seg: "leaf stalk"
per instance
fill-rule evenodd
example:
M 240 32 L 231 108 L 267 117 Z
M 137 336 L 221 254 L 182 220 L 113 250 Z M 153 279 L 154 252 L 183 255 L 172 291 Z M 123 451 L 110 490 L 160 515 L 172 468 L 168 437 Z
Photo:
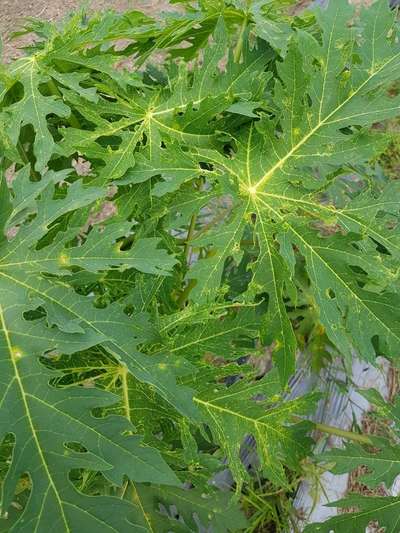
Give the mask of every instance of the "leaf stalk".
M 244 40 L 244 36 L 247 26 L 248 20 L 248 16 L 247 13 L 244 17 L 240 31 L 238 39 L 236 46 L 234 50 L 233 58 L 235 63 L 239 62 L 241 58 Z

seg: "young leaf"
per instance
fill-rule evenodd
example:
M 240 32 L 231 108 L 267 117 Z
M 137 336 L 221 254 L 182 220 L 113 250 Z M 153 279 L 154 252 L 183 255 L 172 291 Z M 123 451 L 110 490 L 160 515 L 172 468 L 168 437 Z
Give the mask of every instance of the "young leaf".
M 39 86 L 43 83 L 47 82 L 49 78 L 38 71 L 35 57 L 20 59 L 13 67 L 12 73 L 23 86 L 24 92 L 23 96 L 21 100 L 5 108 L 4 113 L 11 118 L 8 124 L 8 133 L 15 143 L 18 141 L 21 127 L 27 125 L 32 125 L 35 131 L 34 150 L 34 154 L 36 158 L 35 168 L 38 172 L 42 172 L 45 168 L 54 150 L 54 141 L 48 127 L 47 120 L 48 115 L 54 114 L 60 117 L 68 117 L 70 113 L 70 109 L 60 99 L 55 96 L 44 96 L 41 92 Z
M 253 435 L 257 443 L 257 449 L 267 474 L 275 483 L 285 484 L 284 464 L 294 458 L 306 454 L 309 442 L 298 438 L 296 425 L 289 424 L 292 416 L 304 413 L 311 409 L 314 402 L 312 397 L 304 397 L 282 403 L 279 400 L 280 383 L 275 373 L 270 373 L 261 380 L 252 383 L 240 382 L 228 387 L 216 387 L 213 392 L 208 391 L 196 396 L 194 400 L 206 415 L 215 439 L 220 445 L 227 455 L 232 473 L 239 488 L 247 477 L 247 473 L 239 457 L 239 452 L 241 444 L 246 435 Z M 262 399 L 258 399 L 260 394 Z

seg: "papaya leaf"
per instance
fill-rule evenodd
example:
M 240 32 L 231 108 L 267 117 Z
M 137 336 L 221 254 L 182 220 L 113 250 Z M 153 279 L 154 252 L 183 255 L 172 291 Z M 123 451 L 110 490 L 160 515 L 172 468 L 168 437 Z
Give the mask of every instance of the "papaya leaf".
M 391 445 L 385 439 L 375 438 L 372 437 L 373 444 L 381 449 L 376 452 L 367 451 L 362 446 L 352 443 L 347 444 L 345 449 L 335 449 L 327 451 L 319 458 L 329 463 L 334 463 L 334 467 L 330 467 L 330 471 L 336 474 L 342 474 L 363 465 L 367 467 L 369 472 L 358 477 L 361 482 L 372 488 L 383 482 L 387 488 L 391 487 L 396 477 L 400 473 L 399 448 Z
M 17 35 L 35 34 L 23 57 L 0 67 L 0 353 L 0 471 L 3 529 L 22 531 L 183 531 L 290 530 L 286 503 L 291 499 L 311 457 L 311 423 L 300 418 L 310 416 L 320 397 L 317 391 L 297 397 L 297 382 L 310 355 L 311 371 L 325 366 L 333 351 L 343 357 L 345 375 L 349 375 L 354 354 L 373 365 L 378 354 L 395 361 L 400 349 L 399 260 L 399 184 L 384 174 L 389 154 L 395 153 L 393 125 L 400 113 L 398 23 L 386 0 L 376 0 L 364 8 L 344 0 L 331 0 L 304 13 L 294 1 L 179 1 L 153 18 L 138 10 L 90 12 L 83 7 L 57 23 L 28 18 Z M 317 458 L 341 474 L 361 464 L 369 467 L 363 482 L 390 485 L 398 474 L 396 427 L 389 427 L 387 441 L 373 437 L 374 449 L 353 444 Z M 344 514 L 314 528 L 349 531 L 374 521 L 395 532 L 398 500 L 352 496 L 338 506 L 356 506 L 355 514 Z M 398 421 L 398 407 L 367 391 L 378 415 Z M 251 440 L 251 468 L 244 455 Z M 217 488 L 222 477 L 226 495 Z
M 125 473 L 131 479 L 139 481 L 158 481 L 175 484 L 177 479 L 155 450 L 140 446 L 140 437 L 123 436 L 129 425 L 124 417 L 112 417 L 97 419 L 90 415 L 90 410 L 101 405 L 105 406 L 116 401 L 117 397 L 103 392 L 80 388 L 58 391 L 48 383 L 52 376 L 38 361 L 38 356 L 48 349 L 52 335 L 57 346 L 65 352 L 74 349 L 74 335 L 50 331 L 41 323 L 35 325 L 34 332 L 27 332 L 21 336 L 14 332 L 23 326 L 18 307 L 14 305 L 11 311 L 4 304 L 0 307 L 2 368 L 1 399 L 2 408 L 1 425 L 1 439 L 8 432 L 13 432 L 15 439 L 13 461 L 2 488 L 2 508 L 7 509 L 11 502 L 19 477 L 26 472 L 30 473 L 33 490 L 27 506 L 18 523 L 20 528 L 27 531 L 34 527 L 40 529 L 50 519 L 66 532 L 81 520 L 95 528 L 103 521 L 111 528 L 124 522 L 113 516 L 105 517 L 102 505 L 110 506 L 112 501 L 91 502 L 76 491 L 68 479 L 68 472 L 74 468 L 86 468 L 103 471 L 107 478 L 114 483 L 121 485 Z M 68 447 L 69 443 L 77 443 L 84 448 L 84 452 Z M 117 460 L 123 455 L 126 468 L 121 470 Z M 29 343 L 21 342 L 21 337 L 32 337 Z M 128 506 L 121 505 L 121 511 L 126 515 Z M 10 426 L 10 412 L 15 422 Z
M 245 527 L 247 522 L 237 504 L 225 494 L 215 492 L 210 494 L 200 493 L 198 489 L 179 490 L 169 489 L 160 486 L 149 488 L 142 486 L 138 491 L 145 508 L 150 510 L 151 531 L 168 532 L 172 526 L 176 531 L 188 532 L 197 531 L 200 523 L 203 527 L 210 527 L 218 533 L 223 533 Z M 163 507 L 165 512 L 160 512 Z
M 356 507 L 360 511 L 353 513 L 344 513 L 338 516 L 331 518 L 323 523 L 317 523 L 306 526 L 304 531 L 308 533 L 316 532 L 337 533 L 347 532 L 352 533 L 360 532 L 360 528 L 366 529 L 371 521 L 377 520 L 380 527 L 385 527 L 387 532 L 394 533 L 398 530 L 399 512 L 400 499 L 397 497 L 370 497 L 358 495 L 351 495 L 345 499 L 333 502 L 329 505 L 341 508 Z
M 49 78 L 45 75 L 38 72 L 35 58 L 22 58 L 15 64 L 12 73 L 22 85 L 24 90 L 23 96 L 21 100 L 5 108 L 4 113 L 10 117 L 7 126 L 8 135 L 13 139 L 14 143 L 19 139 L 21 126 L 30 125 L 34 128 L 35 134 L 34 146 L 33 150 L 36 158 L 35 169 L 40 172 L 44 170 L 52 155 L 55 143 L 48 127 L 47 120 L 48 115 L 54 114 L 60 117 L 68 117 L 70 113 L 70 108 L 63 103 L 60 99 L 55 96 L 44 96 L 39 89 L 40 84 L 47 82 Z
M 292 459 L 306 455 L 310 443 L 309 439 L 300 439 L 296 425 L 290 423 L 295 415 L 304 414 L 313 407 L 314 400 L 312 396 L 299 398 L 282 403 L 279 393 L 281 389 L 278 377 L 274 371 L 262 379 L 251 384 L 240 381 L 230 387 L 216 387 L 212 393 L 208 392 L 196 396 L 194 400 L 206 415 L 215 438 L 227 455 L 233 475 L 239 488 L 248 475 L 239 458 L 239 449 L 246 435 L 251 435 L 256 439 L 258 453 L 269 478 L 275 482 L 285 484 L 284 465 Z

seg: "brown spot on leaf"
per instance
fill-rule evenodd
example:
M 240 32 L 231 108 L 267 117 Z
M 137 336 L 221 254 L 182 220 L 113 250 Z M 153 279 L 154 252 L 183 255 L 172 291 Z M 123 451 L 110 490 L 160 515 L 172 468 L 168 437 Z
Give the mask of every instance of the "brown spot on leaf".
M 20 228 L 20 226 L 13 226 L 9 228 L 8 228 L 5 233 L 6 238 L 10 241 L 15 238 L 15 237 L 18 233 Z
M 78 157 L 78 159 L 73 159 L 72 161 L 72 165 L 76 172 L 78 176 L 87 176 L 91 175 L 92 170 L 90 161 L 86 161 L 83 157 Z
M 6 182 L 9 188 L 13 187 L 12 186 L 12 184 L 16 176 L 16 168 L 15 170 L 16 165 L 14 162 L 11 166 L 6 169 L 5 174 Z
M 85 225 L 81 228 L 80 235 L 85 236 L 91 227 L 95 225 L 100 224 L 117 214 L 117 207 L 115 203 L 111 201 L 106 201 L 99 207 L 101 208 L 97 211 L 93 209 L 92 210 Z

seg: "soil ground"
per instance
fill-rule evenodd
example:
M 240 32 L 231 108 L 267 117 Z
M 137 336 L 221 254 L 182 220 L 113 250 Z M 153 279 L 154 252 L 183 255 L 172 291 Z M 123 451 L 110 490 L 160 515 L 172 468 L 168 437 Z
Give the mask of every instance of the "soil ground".
M 79 7 L 85 0 L 0 0 L 0 34 L 3 41 L 3 58 L 8 62 L 12 58 L 22 55 L 19 48 L 30 41 L 31 36 L 25 36 L 15 41 L 10 41 L 10 33 L 18 29 L 25 17 L 29 16 L 38 17 L 50 20 L 55 20 L 60 18 Z M 121 11 L 128 9 L 142 9 L 148 13 L 157 16 L 160 12 L 171 8 L 176 10 L 176 6 L 169 6 L 169 0 L 86 0 L 90 7 L 95 10 L 111 8 Z M 300 8 L 310 3 L 312 0 L 298 0 L 296 8 Z M 364 4 L 369 5 L 372 0 L 348 0 L 355 4 Z
M 5 60 L 8 61 L 12 58 L 21 55 L 19 48 L 29 41 L 30 37 L 26 36 L 15 41 L 10 41 L 10 33 L 18 29 L 25 17 L 29 16 L 38 17 L 50 20 L 55 20 L 60 18 L 82 5 L 82 0 L 0 0 L 0 32 L 3 42 L 3 55 Z M 95 10 L 111 8 L 121 11 L 129 8 L 134 9 L 142 9 L 151 14 L 156 14 L 165 9 L 168 4 L 168 0 L 92 0 L 87 3 Z

